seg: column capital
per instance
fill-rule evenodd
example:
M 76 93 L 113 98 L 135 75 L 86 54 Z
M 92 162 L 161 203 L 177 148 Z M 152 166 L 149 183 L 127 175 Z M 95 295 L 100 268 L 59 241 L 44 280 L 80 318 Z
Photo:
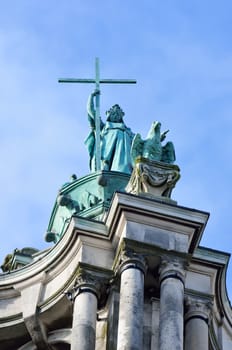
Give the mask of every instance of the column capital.
M 95 295 L 98 301 L 99 301 L 101 293 L 103 287 L 103 283 L 102 279 L 94 276 L 88 272 L 84 271 L 86 270 L 80 270 L 78 274 L 75 281 L 74 286 L 66 293 L 68 298 L 71 302 L 74 302 L 76 297 L 82 293 L 86 292 L 91 293 Z
M 194 296 L 187 296 L 185 299 L 186 314 L 185 315 L 185 323 L 186 323 L 191 319 L 196 318 L 201 319 L 207 323 L 208 324 L 210 316 L 212 310 L 213 302 L 209 299 L 196 297 Z
M 145 257 L 141 254 L 136 253 L 128 249 L 121 251 L 121 253 L 119 259 L 118 267 L 117 268 L 117 272 L 120 274 L 124 271 L 128 269 L 132 268 L 140 270 L 143 274 L 145 274 L 147 269 L 147 265 Z
M 169 278 L 179 279 L 184 285 L 185 279 L 185 267 L 186 263 L 183 259 L 179 258 L 163 257 L 162 256 L 159 269 L 160 279 L 159 277 L 160 283 L 160 284 L 165 280 Z

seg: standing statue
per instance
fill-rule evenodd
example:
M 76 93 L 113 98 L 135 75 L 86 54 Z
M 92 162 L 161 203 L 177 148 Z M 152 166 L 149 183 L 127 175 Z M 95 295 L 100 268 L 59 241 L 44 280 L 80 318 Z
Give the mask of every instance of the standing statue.
M 131 152 L 131 146 L 134 135 L 130 128 L 126 126 L 123 120 L 124 112 L 117 103 L 109 109 L 106 113 L 107 118 L 104 124 L 100 118 L 100 146 L 101 166 L 101 170 L 117 171 L 129 174 L 132 172 Z M 87 146 L 90 158 L 90 170 L 95 173 L 96 169 L 96 110 L 94 104 L 94 98 L 97 94 L 101 94 L 99 90 L 95 90 L 89 97 L 87 105 L 88 119 L 90 124 L 91 130 L 85 142 L 86 146 Z

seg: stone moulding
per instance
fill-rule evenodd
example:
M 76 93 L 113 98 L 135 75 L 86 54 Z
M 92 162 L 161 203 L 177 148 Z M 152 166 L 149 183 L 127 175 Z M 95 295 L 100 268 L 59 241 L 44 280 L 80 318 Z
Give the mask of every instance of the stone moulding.
M 165 199 L 169 201 L 174 202 L 170 199 L 172 191 L 180 177 L 180 169 L 177 165 L 162 163 L 164 162 L 153 161 L 143 157 L 138 157 L 135 162 L 135 165 L 130 179 L 126 189 L 127 192 L 133 194 L 147 196 L 151 198 L 157 198 Z

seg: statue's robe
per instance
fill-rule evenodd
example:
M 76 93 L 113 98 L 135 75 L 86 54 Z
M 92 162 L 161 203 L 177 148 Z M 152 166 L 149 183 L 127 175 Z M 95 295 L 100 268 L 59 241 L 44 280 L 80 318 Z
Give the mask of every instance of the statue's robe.
M 101 132 L 101 156 L 103 167 L 106 170 L 118 171 L 130 174 L 132 170 L 131 154 L 130 153 L 132 141 L 134 135 L 131 130 L 122 122 L 119 123 L 107 121 Z
M 132 142 L 134 135 L 131 130 L 122 122 L 113 122 L 107 121 L 104 125 L 102 122 L 101 135 L 100 133 L 101 143 L 101 170 L 118 171 L 129 174 L 132 172 L 132 164 L 130 151 Z M 93 131 L 91 131 L 85 142 L 89 152 L 90 158 L 90 165 L 91 171 L 96 171 L 95 141 L 95 135 Z

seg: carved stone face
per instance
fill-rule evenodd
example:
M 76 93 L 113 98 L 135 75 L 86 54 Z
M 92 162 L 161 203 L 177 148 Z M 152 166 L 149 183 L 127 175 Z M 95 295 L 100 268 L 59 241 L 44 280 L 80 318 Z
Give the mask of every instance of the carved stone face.
M 116 104 L 117 105 L 112 106 L 109 111 L 106 112 L 107 117 L 107 121 L 114 122 L 118 122 L 118 123 L 123 121 L 124 112 L 123 111 L 120 107 L 120 106 Z

